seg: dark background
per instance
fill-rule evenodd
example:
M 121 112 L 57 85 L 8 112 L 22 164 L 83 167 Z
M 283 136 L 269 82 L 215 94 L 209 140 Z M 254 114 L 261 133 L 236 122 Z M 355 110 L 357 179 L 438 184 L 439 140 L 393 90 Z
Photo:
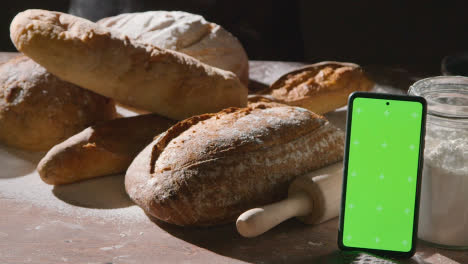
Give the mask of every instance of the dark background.
M 124 12 L 152 10 L 180 10 L 203 15 L 207 20 L 221 25 L 239 38 L 245 48 L 250 59 L 314 62 L 324 60 L 350 61 L 365 65 L 374 64 L 398 66 L 404 65 L 421 67 L 439 72 L 441 58 L 446 55 L 468 50 L 468 1 L 349 1 L 267 1 L 261 0 L 237 1 L 196 0 L 192 1 L 174 0 L 159 1 L 131 0 L 19 0 L 2 3 L 1 17 L 0 51 L 15 51 L 9 37 L 9 24 L 16 13 L 29 8 L 37 8 L 67 12 L 86 17 L 94 21 L 100 18 Z

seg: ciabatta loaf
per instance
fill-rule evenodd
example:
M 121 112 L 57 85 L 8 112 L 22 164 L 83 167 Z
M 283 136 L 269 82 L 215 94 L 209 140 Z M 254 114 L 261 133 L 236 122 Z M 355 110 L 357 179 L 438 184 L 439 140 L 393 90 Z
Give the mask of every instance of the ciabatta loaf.
M 286 106 L 270 106 L 266 104 L 256 104 L 255 106 L 244 108 L 229 108 L 215 114 L 206 114 L 193 117 L 180 122 L 158 137 L 139 154 L 132 163 L 126 173 L 125 186 L 130 198 L 147 213 L 161 220 L 178 225 L 187 226 L 202 226 L 220 224 L 233 221 L 242 211 L 279 200 L 286 196 L 289 184 L 296 176 L 341 160 L 343 153 L 344 136 L 342 132 L 330 124 L 325 118 L 302 108 Z
M 247 101 L 247 89 L 234 74 L 202 63 L 192 57 L 173 51 L 146 44 L 137 43 L 113 30 L 100 26 L 85 19 L 62 13 L 43 10 L 28 10 L 18 14 L 13 20 L 10 27 L 11 38 L 17 49 L 31 58 L 62 79 L 76 84 L 100 94 L 113 98 L 122 103 L 156 113 L 174 119 L 181 119 L 198 114 L 213 112 L 232 106 L 245 106 Z

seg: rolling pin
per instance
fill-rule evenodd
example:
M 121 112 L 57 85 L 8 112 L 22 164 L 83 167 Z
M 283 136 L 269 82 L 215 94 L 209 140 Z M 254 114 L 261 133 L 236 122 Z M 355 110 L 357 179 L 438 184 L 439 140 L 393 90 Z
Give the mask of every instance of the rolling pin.
M 307 224 L 318 224 L 338 216 L 340 208 L 343 173 L 343 167 L 342 162 L 299 176 L 291 183 L 288 193 L 288 198 L 279 202 L 260 208 L 250 209 L 239 216 L 236 222 L 237 229 L 240 234 L 245 237 L 255 237 L 267 231 L 282 222 L 295 216 Z

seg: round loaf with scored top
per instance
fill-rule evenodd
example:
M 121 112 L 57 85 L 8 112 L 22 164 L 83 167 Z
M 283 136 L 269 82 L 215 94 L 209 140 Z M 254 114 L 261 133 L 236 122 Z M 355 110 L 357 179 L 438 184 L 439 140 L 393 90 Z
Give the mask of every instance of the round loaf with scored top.
M 148 214 L 164 221 L 183 226 L 203 226 L 220 224 L 233 221 L 240 213 L 248 209 L 280 200 L 286 196 L 289 184 L 296 176 L 341 160 L 343 153 L 344 136 L 342 132 L 330 124 L 326 119 L 303 108 L 263 104 L 259 103 L 251 107 L 243 108 L 229 108 L 215 114 L 204 114 L 181 121 L 159 136 L 138 155 L 127 170 L 125 181 L 125 186 L 130 198 Z

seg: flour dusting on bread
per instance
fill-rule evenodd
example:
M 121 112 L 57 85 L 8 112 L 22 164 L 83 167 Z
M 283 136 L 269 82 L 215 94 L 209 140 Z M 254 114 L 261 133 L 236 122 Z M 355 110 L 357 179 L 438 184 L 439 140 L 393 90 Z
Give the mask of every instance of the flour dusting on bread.
M 296 107 L 271 105 L 266 103 L 244 108 L 230 108 L 215 114 L 207 114 L 182 121 L 157 138 L 135 158 L 126 175 L 126 189 L 132 199 L 149 214 L 167 222 L 179 225 L 198 226 L 220 224 L 234 220 L 243 210 L 273 202 L 285 197 L 289 183 L 297 176 L 341 160 L 343 153 L 344 136 L 343 132 L 331 125 L 325 118 L 302 108 Z

